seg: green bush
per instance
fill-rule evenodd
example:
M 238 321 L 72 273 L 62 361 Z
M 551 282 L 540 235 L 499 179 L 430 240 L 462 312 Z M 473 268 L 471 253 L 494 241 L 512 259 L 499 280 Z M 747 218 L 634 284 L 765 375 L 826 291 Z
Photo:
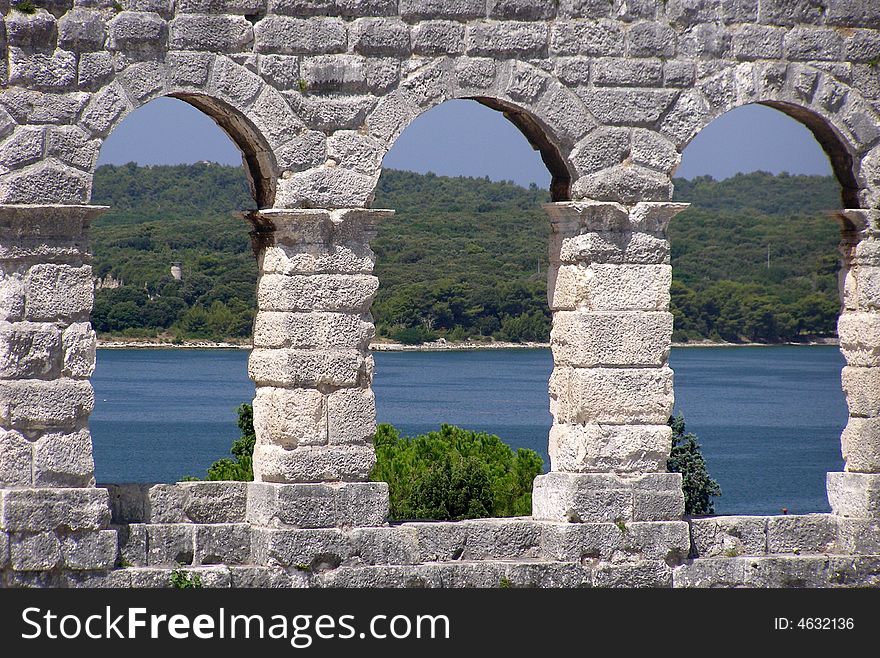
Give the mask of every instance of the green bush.
M 683 415 L 670 418 L 668 422 L 673 432 L 671 453 L 666 465 L 670 472 L 682 473 L 686 515 L 707 515 L 715 513 L 712 497 L 720 496 L 722 492 L 718 483 L 709 476 L 706 464 L 695 435 L 691 433 L 686 433 Z
M 253 454 L 256 436 L 253 424 L 253 409 L 251 404 L 242 404 L 237 409 L 238 417 L 237 422 L 241 435 L 233 444 L 230 451 L 235 459 L 223 458 L 214 462 L 207 470 L 206 480 L 213 481 L 253 481 Z M 194 481 L 200 478 L 188 477 L 184 481 Z
M 519 449 L 515 452 L 495 435 L 467 430 L 445 424 L 437 431 L 411 438 L 402 437 L 392 425 L 380 424 L 374 442 L 378 461 L 371 474 L 371 480 L 388 482 L 390 494 L 390 515 L 392 519 L 418 519 L 453 520 L 470 518 L 531 515 L 531 494 L 534 477 L 542 472 L 543 462 L 539 455 L 531 450 Z

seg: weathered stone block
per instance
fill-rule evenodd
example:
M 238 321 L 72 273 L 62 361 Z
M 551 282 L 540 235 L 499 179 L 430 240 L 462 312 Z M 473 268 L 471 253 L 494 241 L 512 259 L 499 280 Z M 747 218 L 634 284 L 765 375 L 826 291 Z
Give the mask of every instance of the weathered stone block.
M 676 473 L 653 473 L 629 478 L 603 473 L 569 473 L 552 472 L 536 477 L 533 492 L 533 517 L 538 520 L 565 521 L 577 523 L 678 520 L 683 512 L 684 502 L 681 486 L 681 475 Z
M 550 53 L 557 55 L 620 56 L 625 52 L 625 43 L 623 27 L 618 23 L 606 20 L 601 20 L 596 22 L 578 21 L 567 21 L 557 20 L 550 26 Z
M 671 429 L 664 425 L 647 425 L 621 426 L 590 424 L 567 425 L 555 424 L 550 429 L 549 448 L 552 470 L 571 473 L 588 472 L 642 473 L 664 471 L 671 447 Z
M 542 554 L 549 559 L 571 562 L 582 563 L 602 561 L 616 563 L 632 562 L 642 560 L 662 560 L 669 564 L 679 563 L 689 554 L 690 540 L 688 524 L 681 521 L 667 522 L 637 522 L 627 523 L 622 527 L 614 523 L 543 523 Z
M 418 562 L 470 560 L 493 560 L 536 559 L 542 557 L 543 524 L 535 522 L 528 518 L 483 519 L 460 522 L 407 522 L 397 527 L 412 534 L 417 552 Z
M 567 310 L 602 311 L 665 311 L 669 305 L 669 288 L 672 283 L 672 268 L 668 265 L 620 265 L 595 263 L 588 265 L 563 265 L 559 268 L 554 285 L 550 292 L 550 309 L 557 311 Z M 602 252 L 610 252 L 614 245 L 609 245 L 609 249 L 603 248 L 609 244 L 596 234 L 595 239 L 571 240 L 565 247 L 578 249 L 572 242 L 580 243 L 579 253 L 587 252 L 602 258 Z
M 625 125 L 649 127 L 656 123 L 669 108 L 677 96 L 674 90 L 663 90 L 612 88 L 602 88 L 577 91 L 591 113 L 604 125 Z
M 850 415 L 858 417 L 875 417 L 880 416 L 880 368 L 845 366 L 842 371 L 842 385 L 845 392 Z
M 347 37 L 345 22 L 338 18 L 291 18 L 279 16 L 268 16 L 254 25 L 255 50 L 260 53 L 301 54 L 315 54 L 345 52 Z
M 342 311 L 362 313 L 367 311 L 379 285 L 377 277 L 361 274 L 346 275 L 328 274 L 317 274 L 313 276 L 269 274 L 263 274 L 257 286 L 257 303 L 261 311 Z
M 61 557 L 65 568 L 81 571 L 109 569 L 113 567 L 117 556 L 117 530 L 102 530 L 100 531 L 78 532 L 62 536 L 61 541 Z
M 825 554 L 835 552 L 838 529 L 838 518 L 829 514 L 810 514 L 808 515 L 794 515 L 772 516 L 767 518 L 767 553 L 778 553 L 811 554 L 816 553 Z
M 245 566 L 231 566 L 229 570 L 232 588 L 258 588 L 269 589 L 284 588 L 288 589 L 308 587 L 308 575 L 302 572 L 288 573 L 286 569 L 280 568 Z
M 163 50 L 167 41 L 167 25 L 164 19 L 156 13 L 150 12 L 135 12 L 123 11 L 108 22 L 109 38 L 108 47 L 112 50 Z
M 462 54 L 464 50 L 464 42 L 465 28 L 461 23 L 450 21 L 423 21 L 413 26 L 411 32 L 412 49 L 414 54 L 423 55 Z
M 56 157 L 63 162 L 81 169 L 92 169 L 97 159 L 100 146 L 100 141 L 90 139 L 90 135 L 80 128 L 75 126 L 60 126 L 49 130 L 46 143 L 47 154 Z
M 10 538 L 10 566 L 17 571 L 46 571 L 54 569 L 61 560 L 61 547 L 58 537 L 52 532 L 41 532 L 33 534 L 12 534 Z
M 366 70 L 365 59 L 357 55 L 341 54 L 343 55 L 324 55 L 302 58 L 301 67 L 301 77 L 307 88 L 313 92 L 360 93 L 367 91 Z
M 214 482 L 190 482 L 154 485 L 145 494 L 145 518 L 153 523 L 229 524 L 243 522 L 245 518 L 247 483 L 241 482 L 216 481 Z
M 147 535 L 147 566 L 172 565 L 192 565 L 194 560 L 194 542 L 195 526 L 191 524 L 150 524 L 145 526 Z
M 668 265 L 670 249 L 669 243 L 664 237 L 645 233 L 615 232 L 591 232 L 560 239 L 559 258 L 564 263 L 580 263 L 642 265 Z M 621 270 L 608 270 L 608 274 L 614 273 L 615 284 L 625 285 L 623 278 L 626 274 Z M 634 269 L 631 274 L 638 273 Z
M 643 200 L 658 202 L 668 201 L 672 194 L 672 183 L 667 175 L 638 165 L 625 165 L 621 164 L 603 171 L 582 177 L 575 182 L 572 188 L 572 193 L 575 199 L 590 199 L 633 204 Z
M 436 19 L 440 18 L 465 20 L 484 17 L 486 9 L 484 0 L 399 0 L 399 13 L 403 19 L 412 22 L 428 19 Z
M 11 204 L 45 204 L 56 203 L 81 204 L 89 197 L 91 188 L 91 180 L 88 175 L 74 168 L 61 165 L 52 160 L 48 160 L 8 175 L 0 184 L 0 203 Z
M 194 564 L 206 565 L 221 564 L 250 564 L 251 548 L 251 527 L 245 523 L 235 523 L 231 524 L 195 525 Z
M 58 47 L 66 50 L 82 52 L 101 50 L 104 46 L 107 33 L 106 22 L 99 12 L 87 9 L 75 8 L 62 15 L 57 24 L 58 30 Z
M 326 399 L 327 425 L 328 438 L 331 445 L 371 445 L 376 431 L 376 418 L 375 397 L 371 388 L 351 388 L 338 390 L 329 394 Z
M 372 375 L 372 357 L 365 357 L 363 353 L 357 350 L 319 351 L 305 351 L 285 349 L 267 349 L 255 348 L 251 353 L 248 364 L 248 375 L 260 386 L 275 386 L 285 388 L 300 388 L 324 386 L 350 387 L 371 381 Z
M 355 52 L 366 55 L 378 55 L 399 56 L 408 54 L 410 50 L 410 35 L 408 26 L 400 20 L 389 18 L 364 18 L 354 21 L 351 25 L 351 46 Z
M 173 49 L 186 50 L 204 50 L 225 53 L 242 52 L 253 43 L 253 25 L 242 16 L 185 14 L 177 16 L 170 24 L 169 48 Z
M 291 568 L 303 573 L 322 572 L 337 568 L 354 553 L 353 541 L 349 534 L 339 530 L 327 528 L 328 529 L 254 529 L 253 544 L 254 562 L 264 566 Z
M 796 27 L 787 31 L 784 38 L 784 50 L 786 58 L 793 61 L 837 60 L 841 58 L 843 46 L 843 37 L 836 30 L 824 28 L 816 28 Z
M 0 487 L 27 487 L 32 485 L 32 444 L 20 432 L 0 430 Z
M 646 59 L 602 58 L 594 61 L 592 66 L 594 84 L 601 86 L 628 87 L 628 86 L 641 87 L 659 86 L 663 79 L 663 64 L 660 60 Z
M 600 564 L 596 567 L 593 577 L 593 587 L 657 588 L 671 588 L 673 585 L 672 568 L 663 561 L 642 561 L 637 563 L 616 565 L 610 564 Z
M 87 428 L 71 433 L 60 433 L 52 432 L 44 434 L 33 444 L 33 469 L 34 487 L 86 487 L 94 485 L 94 467 L 91 436 Z
M 773 58 L 782 58 L 783 46 L 783 39 L 786 29 L 750 24 L 736 26 L 731 29 L 733 41 L 732 49 L 734 57 L 741 60 L 749 60 Z
M 147 566 L 148 536 L 147 525 L 142 523 L 133 523 L 128 525 L 124 525 L 116 528 L 118 536 L 119 552 L 120 563 L 136 567 L 142 567 Z
M 267 311 L 259 311 L 256 316 L 254 328 L 254 343 L 255 347 L 306 349 L 365 349 L 376 333 L 372 322 L 365 321 L 361 315 L 336 313 L 291 313 Z
M 108 493 L 105 489 L 89 488 L 68 489 L 55 488 L 53 489 L 32 489 L 0 490 L 0 530 L 6 530 L 10 532 L 39 532 L 63 529 L 71 531 L 82 530 L 98 530 L 106 528 L 110 518 Z
M 845 470 L 849 472 L 872 473 L 880 473 L 880 418 L 864 418 L 850 417 L 841 435 L 842 452 L 846 466 Z
M 512 57 L 541 57 L 546 53 L 547 45 L 547 25 L 543 23 L 509 22 L 473 22 L 468 25 L 466 36 L 466 53 L 471 56 L 488 56 L 505 58 Z
M 666 364 L 671 343 L 673 319 L 669 312 L 617 311 L 555 311 L 553 318 L 553 326 L 550 339 L 555 364 L 579 367 L 610 366 L 661 366 Z
M 73 323 L 65 329 L 62 335 L 63 363 L 62 374 L 69 377 L 82 378 L 89 378 L 94 371 L 96 355 L 96 335 L 88 321 L 80 323 Z
M 880 520 L 876 519 L 838 518 L 838 538 L 836 552 L 851 555 L 880 555 Z
M 0 320 L 13 322 L 23 319 L 25 303 L 25 289 L 21 276 L 17 274 L 3 272 L 0 276 Z
M 745 587 L 746 569 L 750 561 L 748 558 L 723 558 L 700 558 L 684 564 L 674 569 L 673 574 L 673 587 L 678 588 L 726 588 Z
M 557 366 L 551 376 L 550 383 L 551 409 L 557 423 L 642 424 L 664 425 L 672 412 L 673 400 L 672 384 L 673 372 L 668 368 L 574 368 Z
M 133 523 L 143 523 L 150 520 L 150 516 L 147 503 L 149 490 L 152 485 L 141 483 L 134 484 L 104 484 L 98 485 L 108 491 L 109 500 L 111 511 L 111 523 L 119 525 Z
M 865 518 L 880 518 L 880 474 L 847 473 L 841 472 L 828 472 L 826 481 L 828 496 L 833 513 L 842 517 Z
M 25 318 L 32 321 L 86 320 L 93 304 L 93 294 L 92 271 L 90 266 L 74 267 L 67 265 L 45 263 L 32 266 L 28 271 L 24 279 L 25 293 Z
M 57 375 L 60 369 L 61 349 L 61 333 L 55 325 L 50 323 L 21 322 L 13 323 L 0 321 L 0 379 L 39 378 L 51 378 Z
M 716 517 L 694 518 L 689 520 L 695 557 L 705 558 L 720 557 L 733 557 L 745 555 L 755 556 L 767 554 L 767 521 L 766 517 L 741 516 L 720 516 Z
M 291 389 L 267 387 L 258 387 L 253 404 L 254 428 L 261 443 L 280 446 L 289 449 L 309 445 L 325 445 L 328 441 L 328 403 L 324 395 L 316 389 Z
M 251 524 L 273 528 L 315 528 L 345 526 L 355 526 L 359 527 L 383 525 L 386 521 L 388 512 L 388 485 L 382 482 L 348 483 L 282 484 L 254 483 L 249 485 L 247 519 Z
M 0 532 L 0 570 L 6 569 L 9 563 L 10 556 L 9 555 L 9 546 L 10 542 L 8 533 L 4 532 Z
M 329 482 L 341 481 L 353 482 L 366 480 L 375 463 L 375 453 L 372 445 L 320 446 L 308 446 L 290 450 L 286 450 L 279 446 L 258 445 L 255 449 L 254 456 L 255 482 L 290 483 Z
M 0 425 L 17 429 L 38 429 L 71 428 L 83 422 L 90 414 L 94 407 L 94 395 L 89 382 L 66 379 L 48 380 L 34 380 L 0 381 Z

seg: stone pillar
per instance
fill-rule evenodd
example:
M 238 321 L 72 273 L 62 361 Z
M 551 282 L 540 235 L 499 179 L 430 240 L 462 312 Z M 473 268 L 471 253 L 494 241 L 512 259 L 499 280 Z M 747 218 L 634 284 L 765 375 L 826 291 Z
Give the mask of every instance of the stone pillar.
M 95 488 L 92 446 L 87 421 L 95 403 L 89 379 L 95 365 L 95 335 L 88 320 L 95 296 L 88 250 L 88 224 L 106 208 L 93 206 L 49 205 L 1 205 L 0 210 L 0 545 L 8 541 L 8 558 L 0 548 L 0 570 L 8 566 L 5 584 L 14 585 L 26 581 L 29 573 L 44 572 L 38 582 L 47 582 L 45 572 L 111 568 L 116 558 L 116 533 L 105 529 L 110 521 L 107 490 Z
M 257 438 L 254 455 L 255 482 L 249 494 L 248 519 L 260 526 L 324 527 L 338 525 L 374 525 L 386 522 L 388 506 L 387 484 L 366 482 L 374 465 L 375 403 L 371 386 L 374 363 L 368 347 L 375 331 L 369 308 L 379 284 L 373 273 L 374 256 L 368 241 L 375 236 L 378 221 L 393 211 L 356 209 L 316 210 L 262 210 L 251 215 L 254 243 L 258 256 L 259 274 L 253 351 L 249 363 L 249 373 L 256 385 L 254 424 Z
M 844 472 L 830 472 L 827 476 L 828 498 L 834 513 L 839 517 L 841 551 L 857 553 L 880 553 L 880 210 L 844 210 L 837 215 L 842 224 L 842 265 L 840 274 L 843 308 L 838 324 L 840 348 L 847 362 L 841 375 L 850 417 L 841 437 L 842 452 L 845 463 Z
M 680 475 L 666 472 L 666 463 L 671 447 L 671 430 L 666 423 L 673 409 L 672 372 L 667 364 L 674 320 L 669 312 L 671 273 L 666 227 L 670 219 L 688 204 L 644 202 L 628 207 L 617 203 L 587 201 L 546 204 L 551 220 L 550 260 L 548 294 L 554 321 L 550 339 L 555 366 L 550 381 L 550 408 L 553 418 L 549 442 L 551 472 L 536 478 L 533 499 L 533 515 L 540 519 L 581 522 L 674 520 L 680 518 L 684 508 Z

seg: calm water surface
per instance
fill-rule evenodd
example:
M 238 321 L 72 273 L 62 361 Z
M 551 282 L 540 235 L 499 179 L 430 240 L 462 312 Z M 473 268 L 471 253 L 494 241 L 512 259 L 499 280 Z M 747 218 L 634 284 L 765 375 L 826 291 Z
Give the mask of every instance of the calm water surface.
M 690 348 L 673 350 L 670 361 L 675 373 L 676 411 L 685 414 L 688 430 L 698 434 L 711 474 L 720 482 L 724 494 L 715 501 L 717 513 L 778 513 L 783 506 L 793 513 L 828 510 L 824 481 L 826 471 L 842 469 L 838 437 L 846 421 L 846 407 L 840 387 L 841 355 L 836 347 L 769 347 L 765 348 Z M 97 404 L 91 422 L 98 482 L 171 482 L 184 475 L 201 475 L 213 460 L 226 455 L 237 433 L 235 407 L 253 398 L 253 386 L 246 376 L 246 350 L 100 350 L 94 378 Z M 548 411 L 547 382 L 552 366 L 549 350 L 503 350 L 499 351 L 376 353 L 375 389 L 379 422 L 390 422 L 409 435 L 435 429 L 444 422 L 499 434 L 510 446 L 536 449 L 547 462 L 547 437 L 551 419 Z

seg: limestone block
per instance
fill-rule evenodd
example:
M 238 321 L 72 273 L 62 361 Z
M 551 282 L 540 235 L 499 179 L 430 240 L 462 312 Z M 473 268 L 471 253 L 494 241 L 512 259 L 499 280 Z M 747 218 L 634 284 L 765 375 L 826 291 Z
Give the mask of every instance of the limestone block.
M 376 430 L 376 420 L 375 397 L 371 388 L 352 388 L 348 389 L 340 389 L 329 394 L 326 400 L 328 438 L 331 445 L 372 445 L 372 440 Z
M 20 432 L 0 430 L 0 487 L 26 487 L 32 485 L 32 444 Z
M 486 56 L 503 58 L 514 57 L 541 57 L 545 55 L 547 46 L 547 24 L 540 22 L 536 23 L 518 22 L 491 22 L 473 22 L 468 25 L 466 37 L 466 53 L 470 56 Z
M 345 23 L 340 18 L 293 18 L 278 16 L 269 16 L 259 21 L 254 27 L 255 48 L 258 53 L 301 54 L 316 54 L 345 52 L 347 36 Z
M 326 166 L 295 173 L 278 181 L 278 188 L 276 194 L 276 206 L 290 208 L 310 208 L 314 207 L 337 208 L 351 208 L 367 206 L 371 200 L 375 182 L 373 177 L 338 167 Z M 350 128 L 354 126 L 347 124 L 331 124 L 339 128 Z M 366 107 L 359 107 L 358 111 L 368 112 Z M 321 128 L 328 129 L 328 125 Z
M 636 522 L 626 523 L 624 532 L 616 523 L 543 523 L 542 554 L 546 557 L 558 561 L 585 563 L 595 561 L 619 563 L 643 560 L 663 560 L 670 564 L 680 563 L 688 554 L 690 549 L 689 525 L 682 521 L 668 522 Z
M 118 549 L 120 561 L 136 567 L 142 567 L 147 565 L 148 536 L 147 529 L 148 525 L 141 523 L 133 523 L 117 527 L 119 549 Z
M 880 418 L 866 418 L 850 417 L 841 435 L 842 452 L 846 466 L 844 470 L 848 472 L 871 473 L 880 473 Z
M 304 131 L 286 143 L 275 150 L 276 160 L 280 170 L 301 171 L 323 164 L 327 160 L 326 138 L 324 134 L 317 131 Z
M 285 450 L 279 446 L 258 445 L 255 449 L 254 456 L 255 481 L 260 482 L 295 483 L 345 481 L 362 481 L 367 479 L 375 463 L 375 453 L 372 445 L 318 446 L 301 447 L 294 450 Z
M 669 138 L 678 148 L 683 149 L 693 138 L 710 120 L 711 112 L 708 101 L 696 88 L 682 92 L 670 110 L 667 111 L 659 126 L 662 134 Z
M 837 552 L 852 555 L 870 555 L 875 556 L 880 554 L 880 519 L 838 518 L 838 531 Z
M 732 39 L 732 53 L 735 58 L 741 60 L 751 60 L 772 58 L 781 59 L 783 55 L 783 39 L 786 29 L 767 26 L 746 24 L 731 27 Z
M 195 526 L 194 552 L 194 564 L 201 565 L 224 564 L 247 564 L 251 562 L 251 529 L 249 525 L 244 523 L 229 524 L 201 525 Z
M 494 84 L 499 68 L 494 60 L 490 58 L 457 58 L 454 73 L 459 94 L 464 89 L 477 90 L 490 88 Z
M 22 319 L 24 314 L 25 300 L 25 288 L 21 276 L 14 273 L 10 273 L 0 272 L 0 320 L 13 322 Z
M 62 375 L 78 378 L 89 378 L 94 371 L 96 355 L 96 335 L 88 321 L 81 323 L 73 323 L 65 329 L 62 335 L 63 359 L 63 366 Z
M 170 565 L 192 565 L 194 560 L 194 544 L 195 526 L 191 524 L 150 524 L 145 526 L 147 535 L 147 566 Z
M 178 0 L 175 4 L 175 9 L 178 14 L 183 13 L 208 14 L 216 13 L 225 14 L 248 15 L 258 14 L 265 9 L 265 4 L 264 0 Z
M 422 21 L 412 27 L 411 34 L 412 49 L 414 54 L 430 56 L 448 54 L 463 54 L 465 29 L 461 23 L 453 21 Z
M 103 51 L 98 52 L 84 53 L 80 55 L 78 70 L 78 84 L 80 89 L 93 91 L 98 89 L 108 82 L 114 73 L 112 57 L 109 52 Z
M 43 157 L 45 128 L 41 127 L 19 127 L 2 144 L 2 152 L 0 152 L 0 172 L 5 173 L 13 169 L 17 169 L 38 161 Z
M 9 83 L 39 88 L 47 91 L 56 90 L 62 90 L 76 83 L 77 75 L 76 55 L 72 52 L 57 50 L 50 54 L 46 53 L 29 51 L 13 47 L 9 47 Z
M 0 321 L 0 379 L 36 378 L 43 377 L 49 378 L 57 376 L 60 369 L 61 345 L 61 334 L 57 327 L 50 323 L 21 322 L 13 323 Z
M 88 382 L 65 379 L 49 380 L 35 380 L 0 381 L 0 425 L 17 429 L 44 429 L 72 427 L 84 421 L 91 413 L 94 407 L 94 398 L 91 386 Z
M 355 386 L 362 382 L 369 382 L 372 375 L 371 357 L 366 357 L 358 350 L 314 351 L 279 349 L 274 350 L 255 348 L 251 353 L 248 364 L 248 375 L 260 386 L 276 386 L 290 388 L 326 386 L 347 387 Z
M 258 306 L 261 311 L 331 311 L 366 312 L 378 288 L 378 278 L 368 275 L 344 275 L 322 274 L 310 276 L 300 275 L 287 276 L 276 274 L 265 274 L 260 277 L 257 293 Z
M 842 385 L 846 395 L 850 416 L 863 417 L 873 417 L 880 416 L 880 368 L 845 366 L 842 371 Z
M 242 482 L 217 481 L 211 482 L 206 481 L 156 485 L 149 487 L 148 491 L 140 490 L 131 493 L 131 520 L 147 520 L 153 523 L 177 523 L 218 524 L 243 522 L 245 514 L 247 484 Z M 137 508 L 137 496 L 141 497 L 140 505 L 143 510 Z
M 63 162 L 79 168 L 88 170 L 93 167 L 97 159 L 100 146 L 99 140 L 91 140 L 89 134 L 77 126 L 59 126 L 49 130 L 46 144 L 47 154 L 56 157 Z
M 824 554 L 835 552 L 837 538 L 837 524 L 838 518 L 829 514 L 811 514 L 807 515 L 794 515 L 772 516 L 767 518 L 767 553 Z
M 253 483 L 249 485 L 247 503 L 247 521 L 253 525 L 271 528 L 327 528 L 347 526 L 367 527 L 386 524 L 388 510 L 388 485 L 383 482 L 341 482 L 343 483 L 287 484 Z
M 90 98 L 90 94 L 84 93 L 56 94 L 45 94 L 41 92 L 19 88 L 11 88 L 6 90 L 0 99 L 0 103 L 11 116 L 19 123 L 43 123 L 66 124 L 74 123 L 83 107 Z
M 558 87 L 542 95 L 534 113 L 550 126 L 555 136 L 565 147 L 569 148 L 580 141 L 591 131 L 597 127 L 597 123 L 581 99 L 572 91 L 565 88 Z
M 8 12 L 6 19 L 6 40 L 9 45 L 16 46 L 50 48 L 54 46 L 57 35 L 57 22 L 55 17 L 43 9 L 37 9 L 34 13 L 28 14 L 21 12 Z
M 848 269 L 844 275 L 843 299 L 845 308 L 860 311 L 875 311 L 880 309 L 880 267 L 869 265 L 859 264 Z
M 489 18 L 512 20 L 521 20 L 525 21 L 550 19 L 555 17 L 558 3 L 537 2 L 533 0 L 488 0 L 488 14 Z
M 672 193 L 672 185 L 667 175 L 637 165 L 620 165 L 582 177 L 575 182 L 572 188 L 574 197 L 578 199 L 593 199 L 601 201 L 612 201 L 626 203 L 635 203 L 642 200 L 657 201 L 669 201 Z
M 552 472 L 536 477 L 533 492 L 533 517 L 538 520 L 579 523 L 678 520 L 683 512 L 684 500 L 681 490 L 681 475 L 677 473 L 653 473 L 627 478 L 612 474 L 596 473 L 564 473 Z
M 784 51 L 786 59 L 793 61 L 813 61 L 820 60 L 833 61 L 841 59 L 843 47 L 843 36 L 833 29 L 820 28 L 796 27 L 786 31 L 784 38 Z
M 288 449 L 309 445 L 325 445 L 328 441 L 328 403 L 324 395 L 316 389 L 291 389 L 267 387 L 258 387 L 253 404 L 255 431 L 261 443 L 269 445 L 276 445 Z
M 13 570 L 20 571 L 47 571 L 56 567 L 61 560 L 61 547 L 58 537 L 52 532 L 41 532 L 23 534 L 15 533 L 10 536 L 10 563 Z
M 673 587 L 672 568 L 663 561 L 641 561 L 635 563 L 618 565 L 610 564 L 599 564 L 593 575 L 593 587 L 657 588 L 669 588 Z
M 847 473 L 841 472 L 828 472 L 826 481 L 829 500 L 833 513 L 841 517 L 862 518 L 880 518 L 880 474 Z
M 248 111 L 264 86 L 260 78 L 230 59 L 218 56 L 214 61 L 211 68 L 211 79 L 209 85 L 217 96 L 241 111 Z
M 404 526 L 360 528 L 352 528 L 348 532 L 355 554 L 348 560 L 346 564 L 365 564 L 369 565 L 394 564 L 413 564 L 419 562 L 419 548 L 415 533 Z
M 0 490 L 0 530 L 6 530 L 10 532 L 34 532 L 53 531 L 57 529 L 78 530 L 98 530 L 106 528 L 110 518 L 108 494 L 107 490 L 94 488 L 78 488 L 74 489 L 55 488 L 51 489 L 24 489 Z
M 663 78 L 663 63 L 658 59 L 601 58 L 594 61 L 593 66 L 593 82 L 598 86 L 629 87 L 627 86 L 642 87 L 661 86 Z
M 590 60 L 586 58 L 575 57 L 569 58 L 557 58 L 555 64 L 555 72 L 560 81 L 569 86 L 590 84 Z
M 573 368 L 556 366 L 550 378 L 551 409 L 557 423 L 642 424 L 660 425 L 666 423 L 672 411 L 673 403 L 672 381 L 673 373 L 668 367 L 656 368 Z
M 677 168 L 681 160 L 681 156 L 673 143 L 654 131 L 642 129 L 634 129 L 632 133 L 632 141 L 631 156 L 634 163 L 638 165 L 642 165 L 665 173 L 669 175 Z M 667 65 L 667 84 L 669 84 L 668 75 L 668 62 Z
M 117 524 L 142 523 L 150 520 L 146 505 L 148 493 L 151 485 L 147 484 L 137 483 L 135 484 L 109 484 L 100 486 L 108 491 L 111 510 L 111 524 Z
M 363 18 L 354 21 L 351 25 L 351 31 L 350 38 L 351 46 L 355 52 L 365 55 L 404 56 L 410 52 L 410 35 L 408 27 L 402 20 L 390 18 Z
M 582 175 L 596 172 L 621 163 L 630 155 L 631 137 L 630 130 L 622 128 L 600 128 L 591 132 L 573 149 L 570 157 L 578 172 Z
M 131 574 L 126 568 L 110 571 L 76 571 L 64 572 L 60 573 L 61 582 L 60 587 L 69 588 L 114 589 L 131 588 Z
M 589 91 L 580 90 L 579 94 L 592 114 L 605 125 L 634 125 L 649 126 L 657 122 L 675 100 L 676 92 L 668 90 L 628 89 L 615 88 L 596 88 Z
M 44 434 L 33 444 L 33 469 L 34 487 L 86 487 L 94 485 L 94 467 L 91 436 L 87 428 L 71 433 L 60 433 L 52 432 Z
M 254 327 L 254 343 L 255 347 L 307 349 L 365 349 L 375 334 L 372 322 L 365 321 L 361 315 L 336 313 L 291 313 L 268 311 L 258 311 Z
M 254 531 L 254 563 L 274 567 L 294 568 L 303 572 L 321 572 L 335 569 L 350 558 L 354 552 L 353 542 L 349 534 L 336 529 L 288 529 L 284 530 L 260 529 Z
M 9 537 L 8 533 L 0 532 L 0 570 L 6 569 L 9 563 Z
M 399 11 L 401 18 L 409 22 L 414 22 L 429 19 L 452 19 L 464 21 L 469 19 L 480 18 L 484 17 L 486 8 L 484 0 L 399 0 Z
M 48 160 L 8 175 L 0 184 L 0 203 L 11 204 L 81 204 L 90 196 L 91 180 L 88 175 L 74 168 L 63 166 L 52 160 Z
M 550 53 L 558 55 L 619 56 L 624 55 L 626 45 L 623 28 L 617 21 L 601 20 L 595 22 L 579 21 L 567 21 L 557 20 L 550 27 Z
M 537 523 L 528 518 L 505 518 L 472 520 L 457 522 L 405 522 L 397 528 L 407 531 L 414 542 L 418 561 L 423 562 L 467 560 L 516 559 L 533 559 L 542 557 L 541 548 L 543 536 L 544 524 Z
M 555 364 L 579 367 L 608 366 L 663 366 L 667 361 L 671 342 L 673 321 L 672 314 L 667 312 L 617 311 L 555 311 L 553 318 L 553 326 L 550 339 Z
M 845 312 L 838 318 L 838 332 L 840 347 L 846 359 L 848 365 L 869 367 L 880 365 L 880 314 L 868 312 Z
M 550 297 L 551 310 L 628 311 L 665 311 L 669 304 L 672 273 L 670 265 L 621 265 L 597 263 L 593 262 L 587 266 L 565 264 L 560 267 Z M 598 238 L 588 245 L 584 245 L 586 240 L 578 241 L 594 254 L 604 247 Z M 565 246 L 571 249 L 572 243 Z
M 28 271 L 24 281 L 26 299 L 25 310 L 26 319 L 34 321 L 55 321 L 61 319 L 79 320 L 87 318 L 93 303 L 93 294 L 92 271 L 90 266 L 75 267 L 64 265 L 44 263 L 32 266 Z
M 371 175 L 378 170 L 381 164 L 381 156 L 383 150 L 380 144 L 368 135 L 364 135 L 356 131 L 338 131 L 327 140 L 327 155 L 335 161 L 340 166 L 350 168 L 361 173 Z
M 635 425 L 613 426 L 593 424 L 580 425 L 553 425 L 550 431 L 549 448 L 552 470 L 566 472 L 598 472 L 639 473 L 664 471 L 671 447 L 671 429 L 664 425 Z
M 226 53 L 240 52 L 245 50 L 253 43 L 253 28 L 250 22 L 242 16 L 185 14 L 177 16 L 170 24 L 169 48 L 173 49 L 188 50 L 205 50 Z
M 113 568 L 117 555 L 117 530 L 102 530 L 100 531 L 78 532 L 65 535 L 61 538 L 61 557 L 65 568 L 75 570 L 96 570 Z
M 288 573 L 286 569 L 280 568 L 245 566 L 230 566 L 229 570 L 232 588 L 290 589 L 308 587 L 308 575 L 303 572 Z
M 142 49 L 157 50 L 164 49 L 167 39 L 167 26 L 165 20 L 155 12 L 133 12 L 125 11 L 118 14 L 108 23 L 109 31 L 109 38 L 108 47 L 112 50 L 138 50 Z
M 673 587 L 678 588 L 728 588 L 743 587 L 746 579 L 746 568 L 752 560 L 748 558 L 735 558 L 722 557 L 718 558 L 702 558 L 688 562 L 674 569 L 673 574 Z
M 344 54 L 340 55 L 322 55 L 301 58 L 301 78 L 305 83 L 307 89 L 313 92 L 362 93 L 367 90 L 366 69 L 366 62 L 364 58 L 357 55 Z
M 745 555 L 754 556 L 767 554 L 767 518 L 750 516 L 719 516 L 717 517 L 695 518 L 689 520 L 695 557 L 708 558 L 723 556 L 732 557 Z
M 375 97 L 362 95 L 358 96 L 323 96 L 319 98 L 310 96 L 304 96 L 296 89 L 286 95 L 291 105 L 295 110 L 312 129 L 331 133 L 336 130 L 358 129 L 363 126 L 369 114 L 380 103 Z

